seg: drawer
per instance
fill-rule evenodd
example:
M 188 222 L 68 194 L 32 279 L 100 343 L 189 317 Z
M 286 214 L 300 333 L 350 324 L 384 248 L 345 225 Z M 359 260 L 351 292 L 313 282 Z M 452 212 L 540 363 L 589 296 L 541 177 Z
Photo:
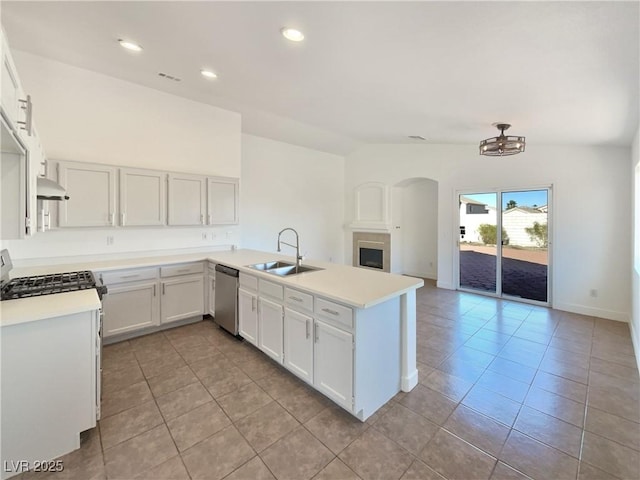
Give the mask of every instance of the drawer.
M 161 277 L 167 277 L 181 275 L 204 273 L 204 266 L 202 262 L 197 263 L 176 265 L 171 266 L 161 267 L 160 270 Z
M 314 312 L 328 319 L 332 320 L 353 329 L 353 310 L 350 308 L 322 298 L 315 298 L 315 307 Z
M 146 268 L 144 269 L 136 269 L 102 272 L 99 275 L 105 285 L 111 285 L 121 283 L 157 279 L 158 275 L 158 268 Z
M 240 272 L 239 276 L 240 282 L 239 280 L 240 286 L 250 290 L 257 291 L 258 289 L 258 278 Z
M 271 297 L 278 300 L 283 300 L 283 294 L 284 286 L 271 282 L 260 279 L 259 284 L 259 291 L 261 296 L 264 295 Z
M 286 304 L 295 308 L 301 308 L 309 311 L 313 311 L 313 296 L 309 294 L 301 292 L 300 291 L 288 288 L 285 288 L 284 293 L 285 300 Z

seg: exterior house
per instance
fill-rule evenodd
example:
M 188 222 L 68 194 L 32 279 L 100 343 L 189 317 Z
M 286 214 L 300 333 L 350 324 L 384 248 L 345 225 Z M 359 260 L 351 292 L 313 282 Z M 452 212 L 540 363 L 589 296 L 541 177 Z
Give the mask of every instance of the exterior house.
M 547 205 L 535 208 L 533 207 L 519 206 L 504 211 L 502 218 L 502 226 L 509 238 L 509 244 L 526 247 L 536 247 L 540 245 L 527 233 L 526 228 L 532 227 L 536 221 L 542 225 L 547 223 Z
M 495 225 L 497 221 L 496 208 L 465 196 L 460 196 L 460 204 L 459 208 L 460 222 L 460 241 L 466 243 L 483 243 L 478 231 L 478 227 L 482 224 L 491 224 Z

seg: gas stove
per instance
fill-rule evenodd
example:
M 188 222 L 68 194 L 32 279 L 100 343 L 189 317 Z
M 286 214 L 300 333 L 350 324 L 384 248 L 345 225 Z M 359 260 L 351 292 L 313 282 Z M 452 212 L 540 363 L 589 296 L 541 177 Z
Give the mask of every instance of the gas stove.
M 2 270 L 2 279 L 0 295 L 0 300 L 8 300 L 54 294 L 91 289 L 96 289 L 98 295 L 102 300 L 102 295 L 107 293 L 106 287 L 96 279 L 91 271 L 84 271 L 70 272 L 24 277 L 9 279 L 9 273 L 12 267 L 12 263 L 7 250 L 3 250 L 0 255 L 1 266 Z

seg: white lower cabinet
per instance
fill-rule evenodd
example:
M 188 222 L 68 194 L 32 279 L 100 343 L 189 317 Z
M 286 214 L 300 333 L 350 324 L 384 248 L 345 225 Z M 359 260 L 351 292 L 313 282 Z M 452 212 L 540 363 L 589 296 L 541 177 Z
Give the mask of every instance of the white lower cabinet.
M 208 284 L 208 314 L 215 317 L 215 270 L 211 268 L 209 269 Z
M 247 341 L 255 346 L 258 346 L 258 322 L 257 299 L 257 294 L 241 288 L 238 291 L 238 305 L 239 327 L 239 334 Z
M 283 307 L 279 304 L 263 298 L 259 298 L 259 320 L 260 330 L 258 347 L 266 354 L 279 363 L 283 364 Z
M 289 308 L 285 308 L 284 319 L 284 363 L 285 367 L 308 383 L 313 384 L 313 318 L 309 316 L 293 310 Z
M 159 325 L 159 301 L 157 281 L 149 281 L 145 282 L 137 282 L 108 286 L 108 294 L 104 296 L 103 303 L 104 318 L 103 333 L 105 337 L 137 330 L 143 328 Z
M 204 300 L 203 296 L 204 288 L 204 279 L 202 274 L 166 279 L 161 281 L 161 324 L 168 323 L 204 314 Z
M 353 407 L 353 354 L 354 346 L 352 334 L 343 330 L 334 327 L 320 320 L 316 320 L 315 325 L 314 366 L 314 385 L 317 389 L 342 406 L 350 411 Z

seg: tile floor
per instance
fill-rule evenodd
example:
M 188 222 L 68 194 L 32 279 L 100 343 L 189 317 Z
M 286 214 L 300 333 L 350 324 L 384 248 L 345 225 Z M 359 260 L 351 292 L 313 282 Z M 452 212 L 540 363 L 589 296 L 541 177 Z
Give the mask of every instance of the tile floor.
M 97 428 L 83 434 L 82 448 L 62 458 L 66 470 L 58 478 L 99 479 L 359 479 L 577 479 L 638 479 L 640 475 L 640 382 L 627 324 L 457 292 L 438 290 L 430 282 L 418 292 L 417 354 L 421 382 L 411 393 L 400 393 L 365 423 L 361 423 L 266 358 L 254 348 L 238 342 L 206 321 L 104 347 L 103 418 Z M 24 479 L 44 474 L 23 474 Z

